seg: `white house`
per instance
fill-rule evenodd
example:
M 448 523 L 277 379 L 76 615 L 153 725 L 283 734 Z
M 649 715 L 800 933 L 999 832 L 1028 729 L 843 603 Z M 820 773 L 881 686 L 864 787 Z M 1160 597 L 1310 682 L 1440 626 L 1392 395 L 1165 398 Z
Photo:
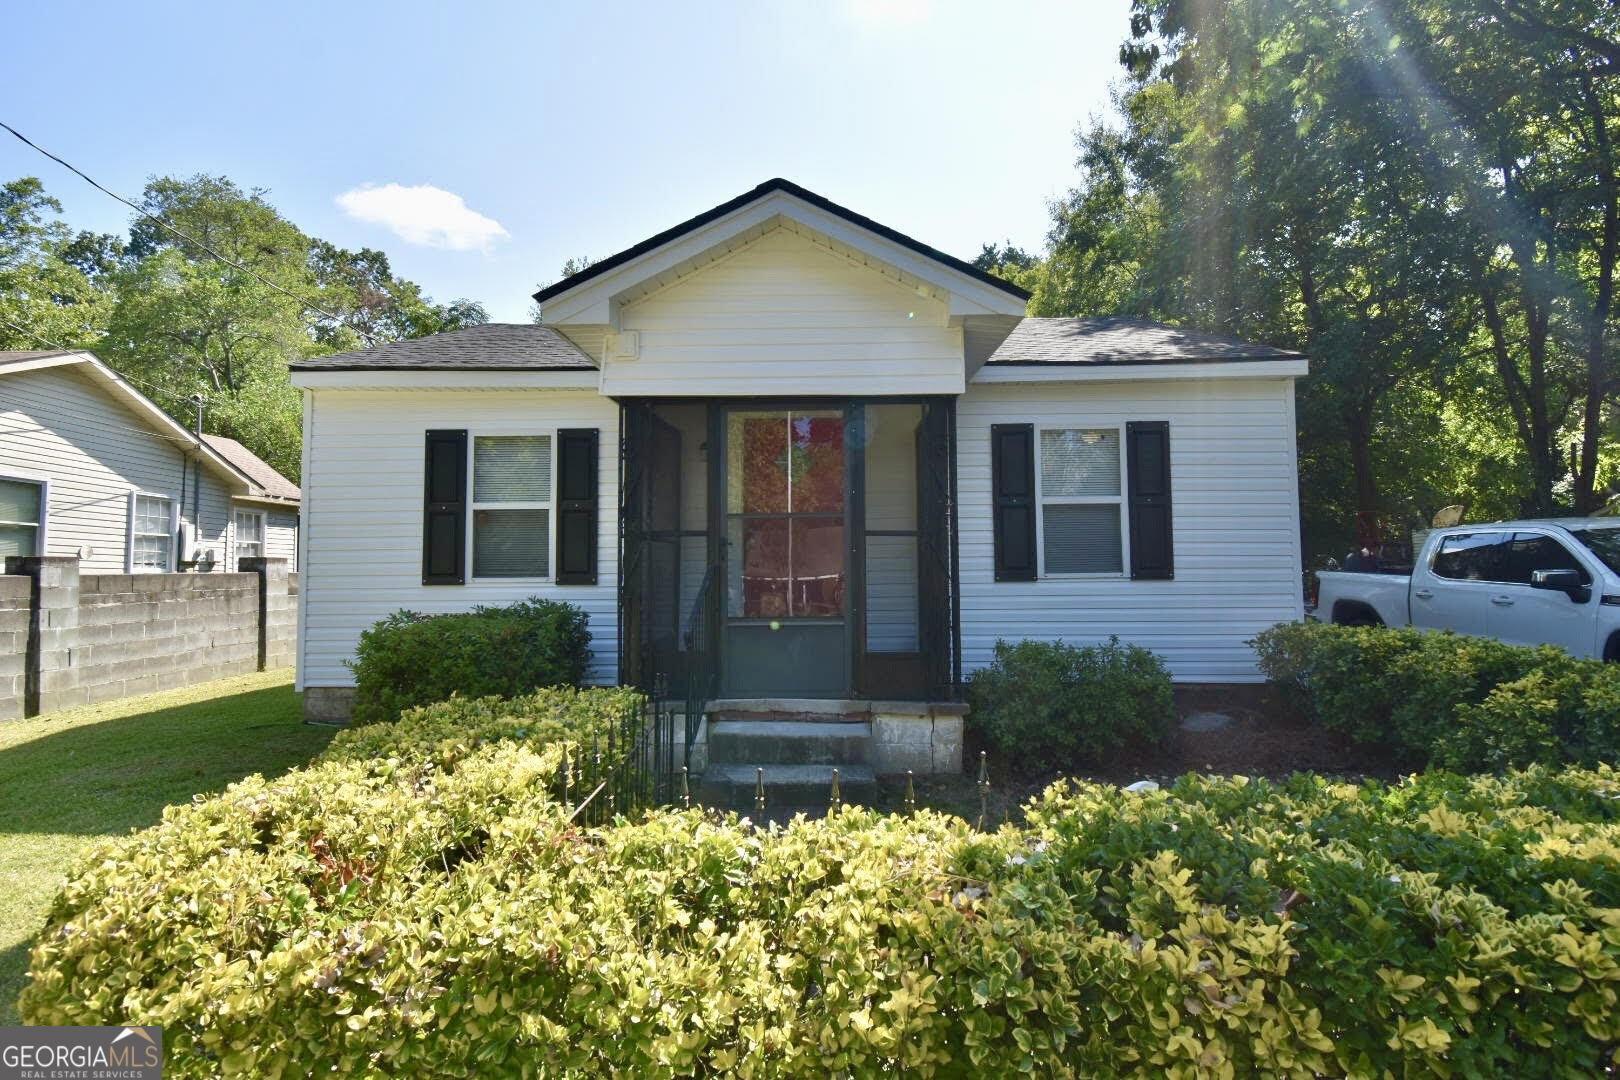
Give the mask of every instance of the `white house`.
M 236 569 L 239 557 L 280 557 L 296 568 L 300 494 L 297 487 L 233 439 L 192 433 L 88 351 L 0 351 L 0 555 L 78 556 L 81 572 L 112 574 Z
M 1182 682 L 1258 682 L 1247 637 L 1301 613 L 1293 380 L 1307 371 L 1302 355 L 1125 319 L 1026 319 L 1023 290 L 783 180 L 774 180 L 538 292 L 545 325 L 490 325 L 303 362 L 293 372 L 305 395 L 304 575 L 299 677 L 310 716 L 342 716 L 353 681 L 345 665 L 362 630 L 399 607 L 439 613 L 538 595 L 573 602 L 590 613 L 596 681 L 645 683 L 660 672 L 699 698 L 745 711 L 829 711 L 949 717 L 964 673 L 987 662 L 998 637 L 1093 642 L 1115 634 L 1161 653 Z

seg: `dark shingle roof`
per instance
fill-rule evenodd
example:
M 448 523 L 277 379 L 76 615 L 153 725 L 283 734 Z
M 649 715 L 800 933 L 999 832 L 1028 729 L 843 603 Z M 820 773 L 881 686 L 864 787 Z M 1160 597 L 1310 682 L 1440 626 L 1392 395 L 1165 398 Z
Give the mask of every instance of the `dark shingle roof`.
M 721 217 L 777 191 L 784 192 L 870 232 L 1022 300 L 1030 299 L 1029 292 L 1006 280 L 853 211 L 783 178 L 773 178 L 738 196 L 659 233 L 631 247 L 594 263 L 579 272 L 543 288 L 533 294 L 534 299 L 542 303 L 603 273 L 671 242 Z
M 987 364 L 1016 365 L 1069 364 L 1110 365 L 1304 359 L 1301 353 L 1201 333 L 1159 323 L 1118 316 L 1079 318 L 1025 318 L 989 358 Z
M 302 497 L 298 487 L 238 441 L 224 436 L 204 434 L 202 438 L 210 448 L 247 476 L 258 493 L 267 497 L 297 501 Z
M 521 370 L 536 371 L 595 370 L 596 365 L 564 336 L 551 327 L 533 324 L 491 323 L 412 339 L 390 342 L 375 347 L 306 360 L 291 365 L 294 371 L 346 370 Z

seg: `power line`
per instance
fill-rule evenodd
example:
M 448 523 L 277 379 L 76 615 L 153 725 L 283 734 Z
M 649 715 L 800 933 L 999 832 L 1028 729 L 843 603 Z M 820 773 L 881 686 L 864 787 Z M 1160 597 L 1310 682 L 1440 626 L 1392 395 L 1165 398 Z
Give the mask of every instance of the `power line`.
M 30 140 L 10 125 L 0 121 L 0 126 L 26 145 L 77 175 L 93 187 L 135 211 L 140 215 L 188 243 L 202 250 L 212 257 L 247 274 L 263 284 L 298 302 L 302 306 L 342 323 L 342 316 L 296 294 L 193 238 L 126 198 L 103 186 L 81 170 Z M 371 335 L 362 332 L 369 345 Z

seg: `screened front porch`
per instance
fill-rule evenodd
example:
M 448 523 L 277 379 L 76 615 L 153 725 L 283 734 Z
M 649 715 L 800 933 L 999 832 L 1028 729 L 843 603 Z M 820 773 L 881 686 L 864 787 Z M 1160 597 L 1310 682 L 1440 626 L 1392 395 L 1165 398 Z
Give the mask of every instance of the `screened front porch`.
M 953 700 L 958 680 L 953 522 L 954 401 L 950 398 L 774 399 L 623 401 L 621 634 L 624 680 L 642 686 L 658 672 L 702 698 L 881 698 L 895 700 Z

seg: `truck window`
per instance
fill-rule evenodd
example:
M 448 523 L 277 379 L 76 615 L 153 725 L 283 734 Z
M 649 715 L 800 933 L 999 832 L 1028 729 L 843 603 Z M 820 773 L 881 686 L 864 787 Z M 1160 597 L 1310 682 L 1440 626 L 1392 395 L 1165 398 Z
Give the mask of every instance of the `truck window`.
M 1582 584 L 1591 585 L 1590 574 L 1570 552 L 1554 538 L 1542 534 L 1516 533 L 1509 544 L 1502 582 L 1529 585 L 1533 571 L 1544 570 L 1573 569 L 1579 571 Z
M 1573 535 L 1605 564 L 1612 570 L 1620 574 L 1620 527 L 1600 527 L 1571 530 Z
M 1440 548 L 1433 560 L 1432 571 L 1438 577 L 1462 580 L 1501 581 L 1507 534 L 1500 532 L 1473 532 L 1453 534 L 1442 539 Z

